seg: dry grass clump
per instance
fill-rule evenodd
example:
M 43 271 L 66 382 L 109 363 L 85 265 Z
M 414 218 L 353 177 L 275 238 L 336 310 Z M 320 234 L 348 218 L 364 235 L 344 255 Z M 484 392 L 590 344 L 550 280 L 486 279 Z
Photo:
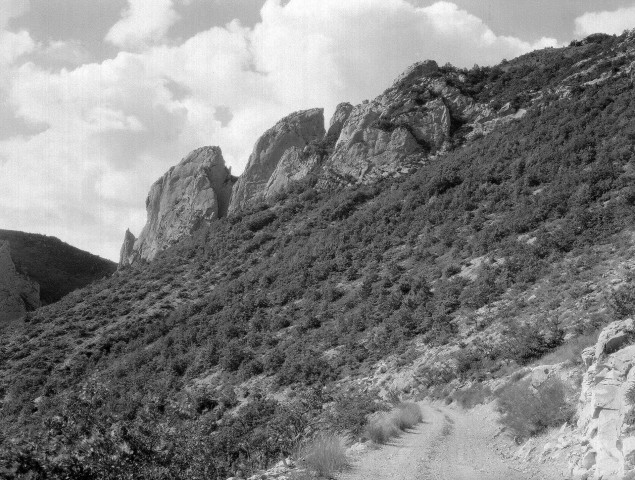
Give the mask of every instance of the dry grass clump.
M 345 451 L 345 440 L 340 436 L 326 433 L 318 436 L 300 446 L 298 450 L 297 457 L 300 464 L 306 468 L 315 471 L 319 476 L 330 478 L 335 472 L 340 472 L 349 467 L 350 463 Z
M 537 365 L 553 365 L 559 363 L 566 363 L 572 365 L 579 365 L 582 361 L 581 354 L 584 349 L 596 343 L 599 336 L 600 330 L 597 330 L 571 339 L 559 347 L 558 347 L 533 363 Z
M 390 412 L 371 418 L 365 429 L 365 436 L 376 444 L 384 444 L 392 438 L 422 422 L 423 418 L 420 408 L 417 404 L 410 402 L 401 402 L 395 409 Z

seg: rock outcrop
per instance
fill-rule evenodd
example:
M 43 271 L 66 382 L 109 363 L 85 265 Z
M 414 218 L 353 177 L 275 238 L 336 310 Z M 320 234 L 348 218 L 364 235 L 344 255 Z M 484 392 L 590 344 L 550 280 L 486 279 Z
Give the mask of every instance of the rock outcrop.
M 290 182 L 301 180 L 311 174 L 320 175 L 322 165 L 332 150 L 341 133 L 341 131 L 353 108 L 350 103 L 342 103 L 337 106 L 334 114 L 330 122 L 328 131 L 321 140 L 316 139 L 302 148 L 298 147 L 292 147 L 283 154 L 274 171 L 271 175 L 264 189 L 263 195 L 264 199 L 270 199 L 276 194 L 284 190 Z
M 192 152 L 177 165 L 171 169 L 152 185 L 146 201 L 147 223 L 132 247 L 129 246 L 135 237 L 127 231 L 122 248 L 120 268 L 140 260 L 150 261 L 161 251 L 214 220 L 226 216 L 235 179 L 226 165 L 219 147 L 202 147 Z
M 308 145 L 322 140 L 325 134 L 323 109 L 315 109 L 295 112 L 279 121 L 276 125 L 268 130 L 257 140 L 244 172 L 234 186 L 229 213 L 233 213 L 246 207 L 250 202 L 254 202 L 271 195 L 285 184 L 285 176 L 292 179 L 311 169 L 315 160 L 309 160 L 310 154 L 304 150 Z M 282 164 L 276 178 L 270 179 L 280 164 Z M 281 170 L 290 172 L 284 174 Z
M 349 102 L 343 102 L 338 105 L 331 119 L 328 130 L 325 137 L 328 143 L 332 143 L 334 145 L 338 139 L 345 124 L 354 108 Z
M 4 241 L 0 241 L 0 325 L 4 323 L 19 319 L 25 315 L 27 311 L 32 311 L 40 306 L 40 296 L 39 285 L 17 271 L 10 254 L 10 246 L 8 242 Z
M 587 369 L 584 375 L 578 411 L 578 428 L 582 436 L 583 449 L 572 469 L 578 478 L 622 479 L 627 474 L 634 475 L 635 469 L 635 368 L 635 320 L 627 319 L 612 323 L 603 329 L 595 346 L 587 348 L 583 353 L 583 359 Z
M 483 122 L 494 114 L 488 106 L 478 104 L 472 99 L 462 94 L 459 89 L 450 84 L 435 62 L 430 60 L 413 65 L 394 82 L 393 86 L 371 102 L 365 102 L 353 108 L 343 126 L 333 153 L 325 164 L 325 170 L 331 174 L 331 179 L 338 178 L 345 182 L 371 182 L 392 173 L 398 172 L 425 161 L 429 154 L 443 149 L 455 131 L 463 125 L 473 122 Z
M 323 109 L 319 108 L 295 112 L 283 118 L 257 140 L 244 172 L 231 188 L 233 180 L 217 147 L 205 147 L 192 153 L 153 185 L 147 200 L 148 222 L 137 240 L 127 231 L 121 251 L 120 267 L 142 260 L 151 261 L 158 252 L 212 220 L 238 211 L 256 202 L 272 199 L 292 182 L 301 180 L 310 175 L 315 176 L 319 188 L 361 183 L 371 183 L 389 176 L 397 176 L 411 172 L 438 152 L 446 151 L 458 137 L 468 139 L 476 135 L 485 135 L 495 128 L 524 114 L 508 105 L 496 111 L 462 93 L 459 87 L 466 79 L 460 71 L 439 68 L 435 61 L 428 60 L 414 65 L 401 75 L 388 90 L 370 102 L 366 101 L 356 106 L 346 103 L 339 104 L 325 132 Z
M 128 266 L 132 264 L 135 258 L 134 245 L 136 241 L 136 237 L 127 229 L 124 236 L 124 240 L 120 251 L 120 255 L 119 266 L 122 267 Z

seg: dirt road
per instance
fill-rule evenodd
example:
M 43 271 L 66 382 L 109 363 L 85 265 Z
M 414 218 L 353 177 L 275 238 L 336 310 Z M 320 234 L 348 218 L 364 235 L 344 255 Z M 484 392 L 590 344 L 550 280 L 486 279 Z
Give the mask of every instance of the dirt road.
M 478 411 L 465 411 L 443 406 L 420 403 L 424 416 L 424 423 L 381 448 L 363 453 L 356 460 L 352 469 L 341 476 L 341 480 L 525 480 L 562 478 L 558 476 L 548 477 L 542 471 L 537 478 L 537 473 L 530 473 L 523 471 L 518 463 L 503 459 L 496 451 L 494 445 L 495 436 L 499 430 L 491 415 L 482 414 Z

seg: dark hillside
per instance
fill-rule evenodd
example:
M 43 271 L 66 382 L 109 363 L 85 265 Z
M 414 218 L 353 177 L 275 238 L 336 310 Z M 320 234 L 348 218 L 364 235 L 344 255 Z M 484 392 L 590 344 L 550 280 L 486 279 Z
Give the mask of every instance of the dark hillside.
M 27 275 L 40 284 L 40 296 L 43 304 L 49 304 L 57 301 L 62 297 L 72 291 L 83 287 L 94 281 L 110 275 L 115 272 L 117 264 L 71 246 L 54 237 L 8 230 L 0 230 L 0 240 L 5 240 L 10 242 L 12 260 L 20 272 Z
M 531 362 L 562 344 L 566 336 L 596 328 L 598 320 L 580 314 L 564 324 L 549 320 L 520 324 L 512 314 L 478 326 L 482 333 L 492 332 L 485 354 L 474 345 L 463 350 L 479 358 L 456 354 L 473 315 L 482 307 L 513 300 L 560 271 L 565 263 L 615 241 L 619 234 L 631 230 L 635 216 L 635 92 L 630 76 L 596 65 L 587 74 L 570 79 L 572 64 L 591 57 L 612 58 L 631 44 L 624 37 L 606 37 L 602 42 L 537 53 L 541 68 L 526 69 L 526 57 L 489 69 L 471 69 L 473 93 L 504 103 L 535 89 L 530 99 L 520 99 L 528 109 L 526 116 L 433 160 L 412 175 L 329 191 L 317 189 L 315 180 L 296 183 L 274 201 L 223 219 L 160 254 L 151 264 L 134 267 L 65 297 L 59 302 L 29 315 L 23 329 L 0 343 L 1 440 L 7 469 L 33 473 L 34 478 L 226 478 L 241 464 L 249 470 L 271 463 L 292 450 L 292 439 L 314 431 L 315 425 L 329 424 L 322 404 L 349 405 L 333 388 L 334 381 L 368 376 L 378 361 L 392 355 L 407 363 L 422 352 L 445 350 L 454 366 L 436 377 L 431 366 L 419 379 L 422 389 L 482 375 L 487 355 L 487 375 Z M 284 394 L 285 402 L 273 399 L 272 392 Z

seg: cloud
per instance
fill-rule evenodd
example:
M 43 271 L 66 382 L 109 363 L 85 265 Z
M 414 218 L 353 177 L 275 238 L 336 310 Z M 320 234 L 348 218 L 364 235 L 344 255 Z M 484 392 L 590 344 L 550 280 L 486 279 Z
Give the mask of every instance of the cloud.
M 52 41 L 43 49 L 37 52 L 37 61 L 41 66 L 64 67 L 72 68 L 90 62 L 92 55 L 78 40 L 70 40 L 68 41 Z
M 4 29 L 7 25 L 8 21 L 12 18 L 20 16 L 28 11 L 30 5 L 28 0 L 3 0 L 0 4 L 0 28 Z
M 531 43 L 515 37 L 497 35 L 481 19 L 447 1 L 420 8 L 404 0 L 267 0 L 262 9 L 260 22 L 249 28 L 237 21 L 204 30 L 177 44 L 164 38 L 176 18 L 171 0 L 130 0 L 128 8 L 106 37 L 121 50 L 113 59 L 50 70 L 32 61 L 21 61 L 7 68 L 7 102 L 15 107 L 14 113 L 30 125 L 47 125 L 46 131 L 0 139 L 0 186 L 0 208 L 5 227 L 52 234 L 82 248 L 116 259 L 126 226 L 138 234 L 145 220 L 144 199 L 152 182 L 193 149 L 203 145 L 219 145 L 234 173 L 240 173 L 258 136 L 282 117 L 297 109 L 325 107 L 328 115 L 341 100 L 356 103 L 379 94 L 411 63 L 428 58 L 463 66 L 494 63 L 557 42 L 549 38 Z M 0 57 L 12 63 L 35 46 L 26 34 L 3 54 L 4 44 L 0 41 Z M 58 46 L 73 58 L 72 44 Z
M 168 30 L 179 18 L 175 11 L 172 0 L 128 0 L 129 4 L 122 17 L 107 33 L 106 40 L 117 46 L 129 49 L 140 49 L 159 42 L 163 40 Z
M 623 8 L 613 11 L 606 11 L 588 12 L 575 19 L 575 33 L 577 36 L 584 37 L 594 33 L 621 34 L 625 30 L 635 28 L 635 6 L 633 7 Z

